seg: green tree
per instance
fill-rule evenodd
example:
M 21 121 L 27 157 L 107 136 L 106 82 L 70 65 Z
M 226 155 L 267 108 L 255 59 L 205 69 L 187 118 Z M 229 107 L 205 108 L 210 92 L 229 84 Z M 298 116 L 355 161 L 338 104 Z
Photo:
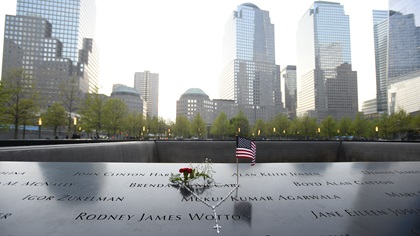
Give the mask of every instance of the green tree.
M 153 133 L 155 136 L 159 136 L 160 137 L 166 132 L 167 128 L 167 126 L 164 120 L 160 117 L 154 116 L 151 120 L 150 117 L 148 122 L 147 122 L 149 130 L 149 133 Z
M 412 122 L 411 125 L 413 133 L 411 134 L 414 135 L 410 138 L 414 139 L 418 139 L 420 136 L 420 114 L 418 114 L 412 118 Z
M 2 82 L 2 95 L 1 105 L 3 112 L 4 122 L 10 124 L 14 124 L 14 139 L 18 139 L 18 130 L 20 124 L 26 126 L 30 120 L 34 118 L 39 110 L 39 107 L 37 103 L 38 99 L 38 95 L 34 88 L 34 86 L 31 79 L 27 76 L 22 68 L 14 68 L 6 72 L 6 76 Z M 25 129 L 24 127 L 23 138 L 25 138 Z
M 164 119 L 162 117 L 158 117 L 158 133 L 161 135 L 165 135 L 166 137 L 167 133 L 169 127 L 166 123 Z
M 255 124 L 252 132 L 253 136 L 258 138 L 259 139 L 267 135 L 267 130 L 265 122 L 261 119 L 258 119 Z
M 377 123 L 378 129 L 378 138 L 381 137 L 385 138 L 386 139 L 390 139 L 392 136 L 392 127 L 391 120 L 388 114 L 384 114 L 382 115 L 381 115 Z
M 411 122 L 412 118 L 404 109 L 400 109 L 396 112 L 390 115 L 391 123 L 392 130 L 395 136 L 397 136 L 402 139 L 406 139 L 408 131 L 411 129 Z
M 83 104 L 80 109 L 80 113 L 82 117 L 83 125 L 87 128 L 85 129 L 91 130 L 95 132 L 95 136 L 98 138 L 100 133 L 102 130 L 104 123 L 104 110 L 107 98 L 103 95 L 96 93 L 91 94 L 87 94 Z
M 191 124 L 192 131 L 193 135 L 198 136 L 196 137 L 203 138 L 207 133 L 206 124 L 204 120 L 201 116 L 200 113 L 197 113 L 197 114 L 194 118 Z
M 26 99 L 21 101 L 21 105 L 20 106 L 22 109 L 22 119 L 21 119 L 23 127 L 23 131 L 22 136 L 24 140 L 26 136 L 26 126 L 32 124 L 36 124 L 36 117 L 40 115 L 39 114 L 40 109 L 36 102 L 38 97 L 37 95 L 32 99 Z
M 288 130 L 286 130 L 286 134 L 289 134 L 293 136 L 298 139 L 300 139 L 300 138 L 302 127 L 301 120 L 303 119 L 300 117 L 295 117 L 297 118 L 293 119 Z
M 159 132 L 159 120 L 157 116 L 153 116 L 155 117 L 152 117 L 148 123 L 149 125 L 149 132 L 155 134 L 153 135 L 158 136 Z
M 4 114 L 5 114 L 6 106 L 5 107 L 6 102 L 9 98 L 9 94 L 4 86 L 4 82 L 0 81 L 0 114 Z M 5 124 L 6 122 L 6 117 L 3 115 L 1 116 L 0 117 L 0 125 Z
M 412 125 L 413 130 L 418 131 L 420 130 L 420 114 L 417 114 L 417 115 L 413 117 L 411 127 Z
M 127 130 L 130 137 L 140 137 L 142 134 L 142 128 L 145 124 L 145 122 L 144 118 L 142 114 L 137 112 L 130 112 L 126 118 L 126 123 L 125 121 L 126 126 L 125 129 Z
M 326 139 L 329 139 L 337 134 L 337 122 L 332 116 L 328 116 L 328 117 L 321 121 L 321 134 L 324 134 L 326 137 Z
M 356 116 L 355 120 L 353 120 L 351 127 L 351 128 L 354 132 L 354 134 L 357 139 L 361 139 L 361 138 L 366 136 L 366 131 L 368 128 L 368 122 L 365 118 L 363 114 L 363 113 L 360 112 L 356 114 Z
M 338 128 L 339 134 L 337 135 L 341 135 L 348 136 L 351 132 L 351 126 L 352 122 L 351 118 L 347 117 L 344 117 L 339 121 Z
M 226 135 L 230 134 L 229 133 L 229 126 L 230 126 L 227 116 L 224 112 L 221 112 L 217 117 L 213 123 L 210 130 L 210 133 L 216 137 L 224 139 Z
M 317 131 L 317 127 L 316 118 L 312 117 L 307 116 L 309 115 L 304 115 L 301 119 L 301 130 L 300 134 L 304 136 L 306 140 L 308 140 L 312 137 L 315 137 Z
M 112 132 L 112 135 L 117 137 L 121 130 L 124 126 L 124 120 L 127 115 L 128 111 L 127 106 L 121 99 L 115 98 L 110 98 L 105 102 L 104 111 L 104 123 L 108 130 L 108 132 Z
M 243 137 L 249 136 L 250 126 L 249 127 L 249 122 L 242 110 L 240 110 L 237 115 L 230 120 L 231 133 L 232 135 L 236 135 L 245 136 Z
M 291 122 L 287 116 L 287 115 L 280 113 L 273 119 L 272 123 L 272 127 L 277 131 L 273 132 L 273 135 L 285 136 L 287 132 L 291 131 L 290 130 Z
M 54 136 L 57 136 L 57 131 L 58 127 L 59 127 L 66 124 L 67 122 L 67 116 L 65 108 L 60 104 L 58 103 L 53 103 L 42 116 L 43 118 L 43 123 L 47 126 L 53 127 L 54 131 Z
M 176 122 L 174 128 L 175 129 L 174 132 L 177 136 L 184 137 L 188 137 L 190 134 L 190 122 L 187 117 L 181 115 L 176 117 Z

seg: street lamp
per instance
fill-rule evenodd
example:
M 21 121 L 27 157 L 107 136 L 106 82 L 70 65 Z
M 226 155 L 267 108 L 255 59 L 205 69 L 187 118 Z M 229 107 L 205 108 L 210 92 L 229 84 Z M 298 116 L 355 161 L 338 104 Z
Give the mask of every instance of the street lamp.
M 318 126 L 317 133 L 318 131 L 318 139 L 320 139 L 320 134 L 321 130 Z
M 76 139 L 76 131 L 77 121 L 77 117 L 75 117 L 73 118 L 74 130 L 74 136 Z
M 41 131 L 42 121 L 41 116 L 38 121 L 38 138 L 41 139 Z
M 378 140 L 378 133 L 379 129 L 377 125 L 375 128 L 376 136 L 376 140 Z
M 275 135 L 276 129 L 277 128 L 273 127 L 273 135 L 275 139 Z

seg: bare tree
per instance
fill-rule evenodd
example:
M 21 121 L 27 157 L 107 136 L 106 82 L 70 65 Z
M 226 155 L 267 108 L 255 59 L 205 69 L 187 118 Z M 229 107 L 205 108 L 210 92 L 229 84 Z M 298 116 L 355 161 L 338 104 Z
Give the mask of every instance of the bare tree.
M 73 76 L 70 80 L 63 82 L 59 85 L 59 89 L 62 97 L 62 103 L 68 114 L 68 135 L 70 136 L 71 132 L 72 116 L 73 113 L 75 113 L 78 107 L 79 100 L 80 96 L 79 85 L 77 78 Z

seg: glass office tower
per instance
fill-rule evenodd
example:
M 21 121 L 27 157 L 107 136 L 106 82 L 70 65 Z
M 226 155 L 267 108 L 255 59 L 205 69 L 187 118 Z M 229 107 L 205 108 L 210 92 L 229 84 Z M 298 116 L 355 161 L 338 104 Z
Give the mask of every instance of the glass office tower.
M 387 112 L 387 55 L 388 49 L 388 21 L 389 11 L 381 10 L 373 10 L 373 27 L 374 37 L 375 59 L 376 74 L 377 104 L 377 112 L 382 113 Z
M 408 86 L 407 89 L 417 87 L 420 82 L 420 5 L 418 0 L 389 0 L 389 9 L 388 54 L 387 70 L 388 74 L 387 82 L 388 88 L 388 113 L 390 114 L 396 111 L 400 108 L 404 108 L 408 112 L 413 113 L 419 110 L 417 103 L 418 99 L 417 93 L 413 90 L 409 92 L 402 87 Z M 412 107 L 418 107 L 413 110 Z
M 9 55 L 4 56 L 3 72 L 8 70 L 8 66 L 22 66 L 38 88 L 40 94 L 45 99 L 47 105 L 59 100 L 59 92 L 58 85 L 71 79 L 76 78 L 81 92 L 92 92 L 98 89 L 98 59 L 98 51 L 94 40 L 96 11 L 95 0 L 56 0 L 52 1 L 36 0 L 17 0 L 17 16 L 6 16 L 4 52 Z M 14 59 L 10 61 L 13 51 L 17 48 L 22 51 L 23 55 L 21 62 Z M 9 46 L 15 44 L 15 48 Z
M 286 110 L 289 117 L 290 118 L 294 119 L 296 116 L 297 98 L 296 77 L 296 66 L 294 65 L 289 65 L 282 69 L 281 74 L 281 85 L 282 97 L 282 101 L 284 101 L 285 109 Z
M 321 1 L 317 1 L 312 5 L 299 22 L 297 34 L 297 84 L 298 98 L 297 115 L 300 116 L 307 114 L 320 120 L 324 119 L 329 115 L 337 119 L 345 117 L 354 118 L 358 110 L 357 77 L 357 73 L 352 71 L 351 64 L 350 30 L 349 21 L 349 17 L 345 14 L 343 6 L 338 3 Z
M 275 64 L 274 26 L 270 21 L 269 12 L 262 10 L 255 5 L 250 3 L 246 3 L 238 6 L 226 23 L 224 42 L 224 69 L 221 77 L 220 86 L 220 93 L 221 99 L 225 99 L 234 100 L 237 105 L 245 114 L 249 120 L 250 124 L 254 124 L 257 119 L 269 120 L 282 110 L 282 104 L 280 90 L 280 67 Z
M 388 83 L 399 82 L 398 76 L 399 77 L 414 71 L 420 70 L 420 12 L 420 5 L 418 1 L 414 0 L 390 0 L 389 3 L 390 12 L 389 21 L 389 31 L 388 64 Z

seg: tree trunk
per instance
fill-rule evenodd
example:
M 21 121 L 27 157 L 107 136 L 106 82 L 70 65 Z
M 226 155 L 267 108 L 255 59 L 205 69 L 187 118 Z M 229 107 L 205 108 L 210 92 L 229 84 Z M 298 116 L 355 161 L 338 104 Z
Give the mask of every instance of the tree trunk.
M 26 124 L 24 124 L 23 127 L 23 139 L 25 139 L 26 133 Z

